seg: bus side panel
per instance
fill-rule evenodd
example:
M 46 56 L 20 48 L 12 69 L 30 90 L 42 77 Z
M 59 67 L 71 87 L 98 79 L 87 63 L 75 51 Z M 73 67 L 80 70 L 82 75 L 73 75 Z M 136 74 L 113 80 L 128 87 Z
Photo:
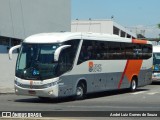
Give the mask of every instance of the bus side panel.
M 118 89 L 119 82 L 125 68 L 127 60 L 120 60 L 122 61 L 116 60 L 90 60 L 92 61 L 87 61 L 78 65 L 77 65 L 69 72 L 65 74 L 65 79 L 63 76 L 64 83 L 71 80 L 73 81 L 69 83 L 72 83 L 73 87 L 73 93 L 74 95 L 76 91 L 76 87 L 79 81 L 83 79 L 86 80 L 87 86 L 87 93 L 97 92 L 102 91 L 113 90 Z M 122 88 L 127 88 L 131 85 L 130 84 L 127 78 L 125 76 L 124 78 L 121 87 Z M 59 90 L 61 90 L 60 94 L 63 95 L 64 95 L 65 91 L 70 88 L 66 87 L 67 83 L 68 84 L 67 82 L 65 86 L 62 87 L 64 88 Z
M 69 96 L 73 95 L 73 86 L 74 82 L 73 84 L 74 77 L 70 75 L 69 76 L 67 75 L 62 75 L 59 79 L 59 84 L 58 82 L 59 86 L 59 89 L 58 93 L 59 97 L 62 97 Z
M 119 81 L 126 64 L 127 60 L 120 60 L 122 61 L 116 60 L 89 60 L 91 61 L 87 61 L 75 66 L 70 72 L 65 75 L 71 75 L 73 80 L 73 85 L 74 89 L 73 93 L 75 93 L 76 86 L 79 80 L 81 79 L 85 79 L 87 83 L 87 91 L 88 93 L 95 92 L 103 91 L 108 90 L 118 89 L 118 87 Z M 123 87 L 124 88 L 128 87 L 128 83 L 130 83 L 126 80 L 124 80 L 123 83 L 124 84 Z M 76 76 L 78 77 L 75 77 Z
M 114 90 L 118 89 L 119 79 L 122 74 L 122 73 L 118 72 L 120 73 L 116 72 L 118 73 L 104 73 L 90 74 L 86 74 L 80 75 L 82 74 L 76 75 L 67 75 L 60 77 L 61 82 L 59 84 L 59 91 L 58 95 L 61 97 L 73 95 L 75 95 L 76 91 L 76 87 L 79 81 L 82 80 L 86 80 L 87 86 L 87 93 L 90 93 L 104 91 Z M 125 77 L 121 86 L 121 88 L 127 88 L 131 85 L 130 84 L 126 77 Z
M 128 65 L 127 66 L 127 60 L 123 60 L 119 61 L 120 60 L 110 61 L 111 60 L 105 61 L 93 61 L 94 65 L 101 65 L 101 72 L 98 71 L 99 69 L 95 72 L 96 71 L 91 71 L 95 68 L 90 69 L 89 67 L 92 66 L 90 62 L 91 61 L 88 61 L 76 66 L 69 72 L 65 74 L 60 77 L 59 92 L 59 96 L 67 96 L 74 95 L 76 92 L 76 87 L 79 81 L 82 80 L 86 80 L 87 86 L 87 93 L 98 92 L 103 91 L 114 90 L 118 89 L 129 88 L 131 80 L 134 75 L 137 75 L 138 79 L 138 86 L 143 86 L 151 83 L 151 79 L 152 73 L 151 68 L 152 64 L 152 60 L 151 58 L 147 60 L 142 60 L 142 62 L 140 62 L 141 60 L 132 60 L 128 60 L 130 61 Z M 135 66 L 136 62 L 142 64 L 137 67 Z M 135 64 L 133 65 L 129 65 L 130 64 Z
M 143 60 L 139 59 L 135 60 L 127 60 L 127 62 L 123 73 L 120 80 L 118 87 L 119 89 L 123 87 L 121 86 L 125 75 L 130 83 L 132 79 L 135 75 L 136 76 L 138 80 L 137 83 L 138 81 L 138 86 L 142 86 L 150 83 L 151 79 L 150 80 L 151 76 L 151 65 L 152 67 L 151 62 L 152 64 L 151 60 L 153 59 Z
M 151 83 L 152 82 L 151 78 L 152 74 L 152 68 L 144 70 L 142 70 L 140 72 L 138 78 L 138 87 L 147 85 Z
M 138 80 L 138 86 L 143 86 L 151 83 L 152 81 L 152 66 L 153 60 L 151 57 L 150 59 L 144 60 L 143 61 L 140 73 L 139 74 L 138 78 L 139 82 Z

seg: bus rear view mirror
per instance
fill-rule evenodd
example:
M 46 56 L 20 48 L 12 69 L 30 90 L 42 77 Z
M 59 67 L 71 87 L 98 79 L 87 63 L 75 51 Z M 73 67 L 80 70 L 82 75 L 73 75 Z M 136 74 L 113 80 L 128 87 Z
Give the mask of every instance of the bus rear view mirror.
M 72 46 L 70 45 L 62 45 L 64 46 L 59 46 L 61 47 L 57 48 L 54 54 L 54 60 L 56 63 L 59 59 L 59 56 L 62 50 L 67 48 Z
M 14 50 L 20 48 L 21 46 L 22 45 L 17 45 L 15 46 L 14 46 L 9 49 L 9 54 L 8 52 L 9 56 L 9 59 L 12 60 L 12 54 Z

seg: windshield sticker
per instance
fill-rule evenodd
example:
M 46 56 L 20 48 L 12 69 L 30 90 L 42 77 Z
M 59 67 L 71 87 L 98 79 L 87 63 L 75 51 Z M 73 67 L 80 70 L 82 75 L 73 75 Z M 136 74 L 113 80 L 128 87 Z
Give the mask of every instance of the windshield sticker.
M 39 75 L 39 71 L 34 69 L 33 71 L 33 75 Z

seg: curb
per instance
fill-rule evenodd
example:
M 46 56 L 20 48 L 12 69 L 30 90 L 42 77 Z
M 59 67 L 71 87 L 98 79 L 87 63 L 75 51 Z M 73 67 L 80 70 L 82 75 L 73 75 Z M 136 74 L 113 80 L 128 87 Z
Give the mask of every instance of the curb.
M 14 94 L 15 92 L 16 91 L 12 88 L 1 88 L 0 86 L 0 94 Z
M 0 94 L 15 94 L 15 92 L 14 91 L 10 91 L 0 90 Z
M 13 92 L 0 92 L 0 95 L 7 94 L 16 94 Z

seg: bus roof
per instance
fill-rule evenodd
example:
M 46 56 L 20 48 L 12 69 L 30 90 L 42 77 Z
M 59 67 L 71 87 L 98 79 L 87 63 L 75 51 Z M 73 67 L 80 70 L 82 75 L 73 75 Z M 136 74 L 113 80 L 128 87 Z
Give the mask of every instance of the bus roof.
M 127 42 L 132 42 L 132 39 L 130 38 L 126 38 L 120 37 L 117 35 L 108 34 L 96 33 L 89 33 L 73 32 L 61 32 L 57 33 L 42 33 L 33 35 L 26 38 L 23 42 L 28 43 L 58 43 L 73 39 L 80 39 L 95 40 L 110 41 Z

